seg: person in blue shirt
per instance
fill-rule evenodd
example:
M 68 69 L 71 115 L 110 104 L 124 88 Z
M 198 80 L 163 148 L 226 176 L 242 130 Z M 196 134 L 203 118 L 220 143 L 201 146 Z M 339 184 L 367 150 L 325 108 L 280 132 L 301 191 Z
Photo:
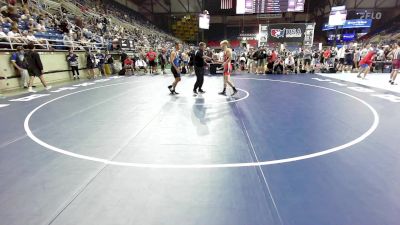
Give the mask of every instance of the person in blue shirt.
M 181 60 L 180 48 L 180 44 L 181 43 L 177 42 L 175 44 L 175 50 L 171 52 L 170 60 L 171 66 L 171 72 L 172 72 L 175 79 L 172 85 L 168 86 L 168 88 L 173 95 L 180 94 L 176 92 L 176 88 L 177 84 L 181 81 L 181 72 L 180 68 Z
M 11 62 L 18 73 L 20 74 L 21 78 L 21 82 L 24 88 L 28 88 L 29 82 L 29 76 L 28 69 L 27 71 L 28 66 L 25 55 L 24 49 L 22 46 L 18 46 L 16 52 L 12 54 L 11 58 Z

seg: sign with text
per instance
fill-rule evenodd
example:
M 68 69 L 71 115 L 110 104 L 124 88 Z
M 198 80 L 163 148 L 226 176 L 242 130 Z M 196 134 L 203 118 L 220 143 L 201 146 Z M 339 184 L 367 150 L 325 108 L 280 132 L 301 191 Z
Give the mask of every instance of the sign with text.
M 128 50 L 133 49 L 134 47 L 133 41 L 131 40 L 125 39 L 121 39 L 119 40 L 121 48 L 121 49 Z
M 260 34 L 259 45 L 261 46 L 266 45 L 267 42 L 272 43 L 302 43 L 305 45 L 310 46 L 313 44 L 315 24 L 308 24 L 293 23 L 289 24 L 277 24 L 261 25 L 259 30 Z
M 365 28 L 370 28 L 372 25 L 372 20 L 370 19 L 355 19 L 351 20 L 346 20 L 343 26 L 332 26 L 328 24 L 324 24 L 323 28 L 321 29 L 324 31 L 339 29 L 346 29 Z

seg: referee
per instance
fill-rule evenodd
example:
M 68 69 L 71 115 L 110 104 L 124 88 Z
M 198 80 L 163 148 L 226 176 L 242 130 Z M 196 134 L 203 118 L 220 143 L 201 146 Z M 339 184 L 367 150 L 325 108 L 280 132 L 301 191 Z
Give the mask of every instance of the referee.
M 204 81 L 204 69 L 205 63 L 206 65 L 205 59 L 210 59 L 206 56 L 204 56 L 204 49 L 206 48 L 206 44 L 204 42 L 200 42 L 199 44 L 199 48 L 195 53 L 194 61 L 194 65 L 196 77 L 196 82 L 194 86 L 193 92 L 195 96 L 199 93 L 202 94 L 206 92 L 202 89 L 202 88 Z

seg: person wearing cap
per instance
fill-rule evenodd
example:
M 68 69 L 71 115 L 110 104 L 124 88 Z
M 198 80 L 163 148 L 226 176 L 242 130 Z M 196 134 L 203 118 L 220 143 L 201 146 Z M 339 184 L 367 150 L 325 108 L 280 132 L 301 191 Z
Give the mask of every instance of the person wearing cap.
M 43 75 L 43 65 L 40 58 L 39 54 L 35 51 L 35 46 L 33 42 L 29 42 L 27 46 L 29 50 L 28 51 L 25 55 L 28 65 L 27 69 L 30 77 L 28 88 L 29 93 L 30 92 L 37 92 L 33 90 L 32 91 L 32 87 L 34 80 L 35 77 L 38 77 L 45 88 L 47 90 L 51 89 L 52 87 L 47 85 Z
M 17 51 L 12 54 L 11 58 L 11 62 L 14 67 L 21 77 L 21 81 L 23 88 L 28 88 L 29 84 L 29 76 L 27 68 L 28 68 L 28 64 L 26 59 L 24 49 L 22 46 L 18 46 L 17 49 Z

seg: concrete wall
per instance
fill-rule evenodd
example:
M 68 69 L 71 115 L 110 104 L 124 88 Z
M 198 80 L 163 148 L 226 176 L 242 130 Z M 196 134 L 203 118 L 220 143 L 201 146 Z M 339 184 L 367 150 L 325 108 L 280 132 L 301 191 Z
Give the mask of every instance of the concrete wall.
M 20 88 L 20 78 L 10 78 L 17 75 L 10 61 L 10 59 L 12 52 L 0 52 L 0 77 L 9 77 L 9 79 L 0 79 L 0 91 L 5 91 L 14 90 Z M 69 70 L 68 64 L 66 60 L 66 56 L 67 52 L 39 52 L 44 68 L 44 72 L 58 71 L 63 70 Z M 60 72 L 45 74 L 46 81 L 49 83 L 62 82 L 68 81 L 72 78 L 72 73 L 66 71 L 64 72 Z M 79 68 L 86 68 L 86 61 L 85 52 L 75 52 L 79 57 Z M 86 77 L 87 73 L 85 70 L 79 70 L 82 78 Z M 36 83 L 39 84 L 39 79 L 36 79 Z

